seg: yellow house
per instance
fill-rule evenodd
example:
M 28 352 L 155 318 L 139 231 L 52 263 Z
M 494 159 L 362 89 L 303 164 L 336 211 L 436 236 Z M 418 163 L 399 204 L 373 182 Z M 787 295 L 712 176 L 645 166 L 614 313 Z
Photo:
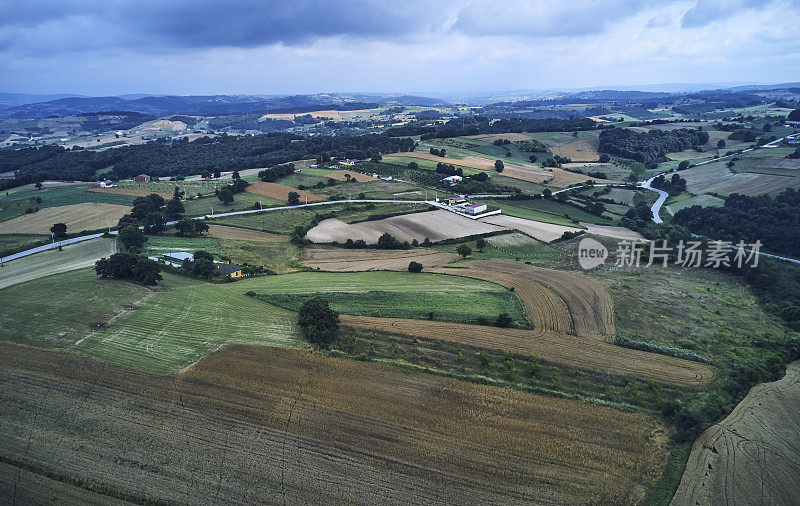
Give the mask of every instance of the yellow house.
M 242 267 L 234 264 L 220 263 L 216 264 L 218 272 L 223 275 L 227 276 L 232 279 L 237 279 L 242 277 Z

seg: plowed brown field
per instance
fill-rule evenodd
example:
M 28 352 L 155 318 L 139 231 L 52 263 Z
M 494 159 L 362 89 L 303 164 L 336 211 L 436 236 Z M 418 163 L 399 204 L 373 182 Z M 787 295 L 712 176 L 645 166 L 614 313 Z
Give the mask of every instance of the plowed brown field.
M 493 349 L 510 350 L 525 355 L 534 355 L 548 361 L 578 368 L 602 371 L 614 374 L 630 374 L 674 384 L 687 385 L 705 384 L 713 379 L 715 371 L 707 365 L 663 355 L 624 348 L 613 344 L 615 332 L 613 316 L 613 303 L 607 291 L 597 282 L 581 273 L 540 268 L 510 261 L 486 260 L 435 269 L 431 271 L 478 278 L 513 288 L 525 306 L 534 329 L 530 330 L 501 328 L 431 321 L 348 316 L 341 316 L 344 325 L 412 336 L 455 342 Z
M 262 195 L 277 199 L 287 201 L 289 192 L 297 192 L 300 196 L 300 202 L 303 203 L 307 200 L 309 202 L 317 202 L 326 200 L 326 198 L 312 193 L 276 183 L 264 182 L 257 182 L 249 185 L 245 191 L 255 194 Z
M 406 270 L 411 261 L 420 262 L 426 269 L 450 263 L 459 257 L 454 254 L 427 249 L 399 250 L 383 250 L 373 249 L 353 250 L 321 246 L 309 246 L 302 251 L 302 263 L 309 267 L 315 268 L 325 271 L 343 272 L 348 271 L 387 270 Z
M 339 170 L 326 174 L 326 177 L 335 179 L 341 181 L 346 181 L 345 173 L 351 175 L 351 181 L 354 180 L 357 182 L 364 182 L 377 181 L 378 179 L 368 175 L 346 170 Z
M 140 503 L 432 504 L 587 503 L 633 504 L 642 500 L 642 491 L 658 479 L 665 461 L 666 429 L 651 417 L 583 403 L 405 371 L 392 366 L 338 359 L 307 351 L 235 346 L 211 354 L 178 376 L 157 376 L 105 364 L 76 355 L 0 344 L 0 470 L 0 496 L 12 503 L 46 502 L 42 490 L 65 491 L 79 503 L 122 497 Z M 86 489 L 91 485 L 105 493 L 97 497 Z
M 800 504 L 800 411 L 800 361 L 788 365 L 785 377 L 775 382 L 756 385 L 725 420 L 708 429 L 695 441 L 682 479 L 671 505 L 776 504 Z

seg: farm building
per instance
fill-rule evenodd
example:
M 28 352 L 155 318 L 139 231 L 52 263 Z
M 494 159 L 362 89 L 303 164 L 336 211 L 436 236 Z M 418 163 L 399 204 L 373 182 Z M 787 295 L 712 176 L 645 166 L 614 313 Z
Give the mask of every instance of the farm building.
M 462 181 L 464 177 L 456 175 L 453 175 L 443 178 L 442 181 L 448 183 L 452 186 Z
M 217 263 L 216 268 L 219 273 L 230 278 L 242 278 L 242 267 L 234 264 L 222 263 Z
M 474 203 L 466 206 L 465 211 L 467 214 L 476 215 L 487 211 L 488 206 L 484 203 Z
M 112 187 L 114 186 L 113 181 L 109 180 L 103 180 L 105 181 L 100 181 L 94 184 L 93 187 L 98 188 L 103 188 Z
M 339 163 L 342 165 L 353 166 L 357 164 L 358 162 L 358 160 L 346 159 L 345 160 L 341 160 Z
M 139 175 L 134 177 L 134 181 L 139 183 L 146 182 L 150 182 L 151 178 L 149 175 L 141 174 Z
M 180 267 L 184 261 L 184 260 L 193 261 L 193 254 L 186 252 L 176 252 L 163 255 L 163 260 L 167 263 L 177 267 Z

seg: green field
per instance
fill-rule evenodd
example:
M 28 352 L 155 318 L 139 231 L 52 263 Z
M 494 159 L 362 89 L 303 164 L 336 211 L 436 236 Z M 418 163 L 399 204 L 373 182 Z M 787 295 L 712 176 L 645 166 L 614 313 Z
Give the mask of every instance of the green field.
M 1 289 L 0 294 L 3 303 L 0 307 L 0 339 L 21 344 L 51 348 L 67 348 L 90 333 L 100 329 L 99 324 L 151 292 L 148 288 L 131 283 L 99 279 L 91 268 L 79 270 L 43 277 Z
M 598 224 L 612 224 L 611 220 L 599 217 L 565 203 L 561 203 L 551 199 L 530 199 L 526 200 L 486 200 L 487 203 L 493 204 L 501 208 L 505 214 L 527 219 L 568 226 L 572 226 L 579 222 L 586 222 Z
M 234 195 L 234 203 L 225 205 L 215 196 L 189 200 L 183 202 L 185 209 L 185 214 L 191 216 L 211 214 L 212 211 L 217 214 L 243 210 L 253 209 L 256 202 L 261 203 L 262 207 L 274 207 L 287 205 L 287 202 L 269 197 L 246 192 L 244 192 Z
M 83 203 L 104 203 L 124 205 L 132 205 L 134 197 L 122 195 L 107 194 L 88 191 L 89 185 L 67 185 L 38 189 L 26 187 L 16 188 L 0 194 L 0 221 L 5 221 L 25 214 L 27 208 L 44 208 Z M 36 201 L 41 198 L 41 202 Z
M 492 321 L 501 313 L 509 313 L 517 326 L 525 326 L 527 321 L 522 304 L 512 292 L 496 284 L 462 277 L 423 273 L 415 274 L 400 272 L 377 271 L 360 273 L 297 273 L 271 279 L 253 288 L 254 283 L 247 284 L 264 300 L 279 306 L 296 311 L 305 300 L 318 294 L 329 299 L 333 308 L 343 314 L 398 318 L 429 319 L 459 322 L 475 322 L 481 317 Z
M 313 221 L 315 216 L 337 211 L 337 217 L 343 221 L 350 223 L 358 221 L 364 221 L 374 215 L 395 214 L 402 214 L 426 208 L 426 205 L 401 204 L 351 204 L 343 203 L 335 205 L 316 206 L 236 216 L 232 216 L 214 219 L 212 223 L 217 223 L 270 232 L 288 234 L 293 232 L 296 227 L 308 226 Z
M 148 236 L 148 239 L 144 246 L 144 253 L 151 256 L 160 256 L 166 254 L 177 252 L 188 252 L 192 253 L 198 250 L 204 250 L 215 255 L 223 255 L 223 251 L 217 239 L 209 237 L 196 237 L 192 238 L 188 237 L 170 236 Z
M 696 205 L 700 205 L 701 207 L 720 206 L 724 204 L 724 200 L 715 196 L 703 194 L 680 200 L 670 204 L 666 207 L 674 213 L 675 213 L 682 209 Z
M 50 241 L 50 237 L 45 235 L 29 234 L 0 234 L 0 257 L 5 256 L 11 253 L 17 252 L 45 244 Z
M 299 259 L 300 249 L 289 241 L 283 242 L 257 242 L 229 239 L 218 239 L 223 255 L 231 259 L 233 263 L 241 264 L 246 263 L 251 265 L 260 266 L 279 274 L 298 270 L 300 268 Z

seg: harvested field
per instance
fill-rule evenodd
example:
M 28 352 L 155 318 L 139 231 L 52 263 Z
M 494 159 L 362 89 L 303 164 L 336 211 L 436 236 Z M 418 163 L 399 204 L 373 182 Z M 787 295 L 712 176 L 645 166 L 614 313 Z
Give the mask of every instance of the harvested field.
M 421 263 L 425 269 L 436 267 L 449 263 L 457 259 L 457 255 L 426 249 L 400 250 L 383 250 L 371 249 L 353 250 L 321 246 L 309 246 L 304 249 L 302 255 L 302 263 L 307 266 L 325 271 L 343 272 L 348 271 L 387 270 L 407 270 L 409 264 L 412 260 Z
M 800 504 L 800 437 L 800 413 L 797 408 L 800 404 L 800 361 L 788 365 L 785 377 L 775 382 L 756 385 L 724 420 L 708 429 L 695 441 L 680 484 L 671 505 L 720 504 Z
M 337 359 L 306 351 L 234 346 L 218 351 L 178 376 L 156 376 L 103 364 L 79 356 L 1 344 L 0 352 L 0 450 L 5 465 L 13 461 L 12 473 L 0 473 L 0 494 L 25 503 L 42 496 L 43 482 L 56 491 L 71 485 L 81 503 L 88 498 L 87 482 L 100 484 L 108 503 L 116 496 L 139 502 L 207 503 L 212 496 L 219 503 L 358 504 L 485 503 L 598 503 L 635 504 L 642 499 L 643 490 L 657 480 L 665 463 L 666 428 L 651 417 L 578 402 L 409 372 L 386 365 Z
M 552 167 L 547 169 L 552 171 L 552 178 L 545 182 L 549 186 L 560 188 L 565 188 L 572 185 L 587 182 L 585 181 L 592 180 L 599 183 L 613 183 L 617 181 L 592 177 L 585 174 L 575 173 L 556 167 Z
M 269 233 L 250 229 L 213 224 L 209 224 L 208 236 L 220 239 L 231 239 L 258 242 L 281 242 L 288 239 L 285 235 Z
M 581 222 L 581 226 L 585 227 L 587 234 L 597 235 L 616 239 L 634 241 L 646 241 L 646 239 L 639 233 L 624 227 L 599 225 Z
M 714 373 L 710 367 L 699 363 L 657 354 L 624 348 L 612 344 L 614 337 L 613 303 L 607 291 L 597 282 L 581 273 L 538 268 L 516 262 L 495 260 L 471 262 L 432 270 L 436 272 L 473 277 L 490 281 L 513 288 L 525 306 L 534 329 L 530 330 L 484 327 L 464 324 L 392 318 L 377 318 L 361 316 L 342 316 L 342 325 L 416 337 L 460 343 L 472 346 L 501 350 L 512 350 L 517 353 L 535 356 L 547 361 L 587 370 L 594 370 L 621 375 L 630 374 L 663 382 L 682 385 L 694 385 L 705 384 L 713 379 Z
M 748 172 L 731 173 L 724 160 L 690 168 L 681 172 L 682 176 L 687 182 L 687 190 L 694 194 L 712 193 L 725 196 L 735 193 L 751 196 L 756 196 L 761 194 L 778 192 L 790 187 L 795 188 L 800 188 L 800 174 L 794 177 L 785 175 L 763 174 Z
M 21 216 L 0 223 L 0 234 L 41 234 L 50 235 L 50 228 L 56 223 L 65 223 L 69 233 L 105 228 L 110 221 L 112 226 L 116 224 L 122 216 L 130 212 L 131 208 L 123 205 L 94 203 L 82 203 L 63 206 L 44 208 L 34 213 Z
M 99 193 L 113 194 L 137 197 L 144 197 L 154 193 L 162 197 L 166 200 L 171 199 L 173 195 L 171 193 L 161 192 L 124 188 L 93 188 L 88 188 L 88 191 Z
M 586 161 L 593 162 L 599 160 L 599 154 L 597 150 L 599 147 L 599 137 L 582 139 L 567 143 L 548 147 L 554 155 L 568 158 L 574 161 Z
M 566 232 L 576 232 L 581 230 L 578 228 L 570 227 L 530 220 L 501 214 L 480 219 L 479 221 L 505 227 L 511 229 L 515 229 L 527 235 L 544 242 L 550 242 L 560 238 Z
M 479 140 L 487 142 L 493 142 L 500 139 L 506 139 L 512 142 L 525 140 L 529 140 L 530 136 L 520 133 L 504 133 L 500 134 L 484 134 L 465 136 L 464 138 L 468 139 L 472 139 Z
M 289 192 L 297 192 L 300 196 L 300 202 L 303 203 L 307 200 L 309 202 L 318 202 L 326 200 L 326 198 L 312 193 L 276 183 L 262 182 L 257 182 L 249 185 L 245 190 L 246 192 L 270 197 L 278 200 L 287 201 Z
M 494 168 L 494 160 L 475 156 L 468 156 L 461 159 L 442 157 L 428 153 L 422 152 L 399 152 L 391 156 L 398 156 L 423 159 L 476 169 L 490 173 L 496 172 Z M 545 181 L 551 177 L 551 174 L 547 171 L 532 168 L 528 168 L 520 165 L 507 163 L 502 173 L 503 176 L 509 177 L 535 183 L 540 183 Z
M 375 244 L 382 234 L 387 233 L 402 241 L 411 241 L 415 239 L 421 242 L 427 237 L 434 242 L 447 239 L 487 233 L 503 230 L 503 227 L 483 223 L 443 210 L 407 214 L 383 219 L 350 224 L 345 223 L 336 218 L 324 220 L 308 232 L 306 237 L 313 242 L 330 242 L 335 241 L 344 242 L 348 239 L 358 240 L 363 239 L 369 244 Z
M 326 174 L 326 177 L 332 178 L 341 181 L 346 181 L 345 173 L 351 175 L 351 181 L 354 180 L 357 182 L 363 182 L 378 181 L 378 179 L 368 175 L 359 173 L 353 171 L 345 170 L 339 170 Z

